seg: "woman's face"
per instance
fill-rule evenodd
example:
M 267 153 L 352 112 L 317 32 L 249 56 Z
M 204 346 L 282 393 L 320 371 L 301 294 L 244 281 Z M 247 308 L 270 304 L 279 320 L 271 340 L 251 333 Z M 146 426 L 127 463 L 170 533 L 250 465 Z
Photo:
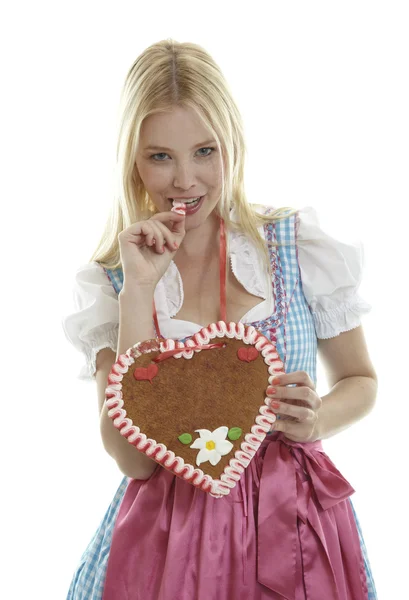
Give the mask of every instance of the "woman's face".
M 136 164 L 141 179 L 152 201 L 160 212 L 169 211 L 172 207 L 172 199 L 189 200 L 202 196 L 200 203 L 187 204 L 186 221 L 186 230 L 197 228 L 203 223 L 213 211 L 218 202 L 221 190 L 221 159 L 215 141 L 192 110 L 175 106 L 170 114 L 159 114 L 148 116 L 142 124 L 139 148 L 137 153 Z

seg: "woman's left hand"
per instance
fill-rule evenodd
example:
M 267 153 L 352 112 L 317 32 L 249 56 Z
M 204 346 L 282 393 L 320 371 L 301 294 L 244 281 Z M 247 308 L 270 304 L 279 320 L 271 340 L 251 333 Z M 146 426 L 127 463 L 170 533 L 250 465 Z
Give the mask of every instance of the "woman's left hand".
M 281 417 L 272 425 L 271 431 L 282 431 L 286 437 L 295 442 L 312 442 L 319 439 L 318 427 L 319 411 L 322 405 L 322 400 L 316 393 L 314 384 L 306 371 L 297 371 L 296 372 L 285 374 L 281 374 L 274 378 L 273 382 L 267 389 L 267 396 L 271 398 L 272 402 L 279 402 L 278 407 L 271 404 L 270 409 Z M 298 387 L 284 387 L 290 384 L 296 384 Z M 275 393 L 271 390 L 275 389 Z M 284 419 L 281 415 L 285 415 Z

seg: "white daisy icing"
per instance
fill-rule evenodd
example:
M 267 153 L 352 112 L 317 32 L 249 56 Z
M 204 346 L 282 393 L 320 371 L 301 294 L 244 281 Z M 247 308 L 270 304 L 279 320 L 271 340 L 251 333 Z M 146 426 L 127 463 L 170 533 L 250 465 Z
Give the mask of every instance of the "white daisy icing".
M 208 461 L 215 467 L 221 459 L 221 457 L 229 453 L 233 449 L 233 444 L 226 439 L 229 429 L 225 426 L 221 426 L 212 432 L 206 429 L 195 430 L 200 434 L 200 438 L 196 439 L 190 448 L 199 449 L 200 450 L 196 458 L 196 463 L 199 467 L 201 463 Z

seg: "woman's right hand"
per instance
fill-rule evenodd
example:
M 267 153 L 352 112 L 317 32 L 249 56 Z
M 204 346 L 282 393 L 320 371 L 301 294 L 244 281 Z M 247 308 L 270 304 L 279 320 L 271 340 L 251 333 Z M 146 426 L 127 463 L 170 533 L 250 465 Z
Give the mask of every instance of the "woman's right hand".
M 185 216 L 171 211 L 157 213 L 150 219 L 134 223 L 120 233 L 118 237 L 124 281 L 122 285 L 129 284 L 149 289 L 153 292 L 157 284 L 166 271 L 173 257 L 183 241 L 185 234 Z

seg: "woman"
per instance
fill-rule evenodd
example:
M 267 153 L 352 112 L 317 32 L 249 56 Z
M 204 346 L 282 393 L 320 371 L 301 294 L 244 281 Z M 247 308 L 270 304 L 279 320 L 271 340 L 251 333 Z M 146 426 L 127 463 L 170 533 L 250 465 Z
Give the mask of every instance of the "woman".
M 118 196 L 100 244 L 90 261 L 76 272 L 76 311 L 63 320 L 67 338 L 86 355 L 87 362 L 80 377 L 97 379 L 102 438 L 106 449 L 125 476 L 104 519 L 84 555 L 72 581 L 68 599 L 221 600 L 310 599 L 358 600 L 377 598 L 365 547 L 350 497 L 354 491 L 325 454 L 321 442 L 366 416 L 374 406 L 378 381 L 366 347 L 360 317 L 371 308 L 357 295 L 362 273 L 361 249 L 335 240 L 321 231 L 314 209 L 272 209 L 248 205 L 243 184 L 245 146 L 240 115 L 218 66 L 199 45 L 164 40 L 146 49 L 131 66 L 123 90 L 118 148 Z M 267 391 L 278 418 L 238 485 L 224 499 L 216 499 L 180 479 L 131 446 L 113 425 L 104 402 L 108 374 L 117 357 L 137 342 L 162 334 L 165 338 L 184 339 L 219 319 L 222 303 L 226 304 L 228 321 L 251 323 L 275 344 L 287 372 Z M 317 349 L 326 368 L 331 391 L 321 399 L 316 392 L 316 365 Z M 219 283 L 223 258 L 220 254 L 220 224 L 224 225 L 228 241 L 228 264 L 225 293 Z M 186 216 L 171 211 L 175 201 L 186 202 Z M 153 305 L 158 315 L 154 330 Z

